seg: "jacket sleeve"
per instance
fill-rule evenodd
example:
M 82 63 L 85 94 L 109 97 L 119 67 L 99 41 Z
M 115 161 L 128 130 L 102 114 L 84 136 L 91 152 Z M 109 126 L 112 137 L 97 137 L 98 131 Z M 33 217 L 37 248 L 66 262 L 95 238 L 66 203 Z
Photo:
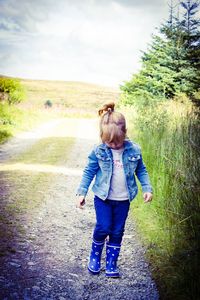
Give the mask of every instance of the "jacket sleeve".
M 87 193 L 90 185 L 97 172 L 99 168 L 98 160 L 95 153 L 95 152 L 94 148 L 88 157 L 88 163 L 84 169 L 83 172 L 82 178 L 79 186 L 77 190 L 77 195 L 81 195 L 86 196 Z
M 135 173 L 141 184 L 143 193 L 146 192 L 151 192 L 152 194 L 153 190 L 150 181 L 148 173 L 145 165 L 142 158 L 142 154 L 139 160 L 137 167 L 135 171 Z

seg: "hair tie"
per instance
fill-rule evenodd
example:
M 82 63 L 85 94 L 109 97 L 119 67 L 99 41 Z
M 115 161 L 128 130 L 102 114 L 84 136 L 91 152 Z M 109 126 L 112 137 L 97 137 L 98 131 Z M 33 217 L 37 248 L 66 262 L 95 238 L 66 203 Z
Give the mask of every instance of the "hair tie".
M 112 112 L 114 112 L 114 106 L 115 106 L 114 102 L 109 103 L 104 105 L 103 106 L 100 110 L 99 108 L 98 112 L 99 116 L 103 117 L 105 114 L 111 115 Z

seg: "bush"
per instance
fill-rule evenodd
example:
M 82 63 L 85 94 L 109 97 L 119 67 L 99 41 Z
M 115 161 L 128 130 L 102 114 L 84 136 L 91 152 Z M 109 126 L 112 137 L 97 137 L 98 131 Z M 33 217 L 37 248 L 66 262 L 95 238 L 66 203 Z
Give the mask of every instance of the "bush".
M 11 119 L 13 119 L 11 113 L 9 112 L 9 108 L 8 104 L 1 104 L 0 102 L 0 126 L 3 125 L 11 125 L 13 124 L 13 120 Z
M 47 100 L 44 105 L 45 105 L 45 108 L 49 108 L 52 107 L 53 104 L 51 100 Z
M 2 143 L 6 141 L 6 140 L 12 136 L 12 134 L 7 130 L 0 129 L 0 143 Z
M 25 96 L 25 92 L 23 87 L 18 79 L 2 78 L 0 78 L 0 92 L 2 96 L 0 97 L 5 101 L 6 101 L 10 104 L 19 103 L 23 100 Z

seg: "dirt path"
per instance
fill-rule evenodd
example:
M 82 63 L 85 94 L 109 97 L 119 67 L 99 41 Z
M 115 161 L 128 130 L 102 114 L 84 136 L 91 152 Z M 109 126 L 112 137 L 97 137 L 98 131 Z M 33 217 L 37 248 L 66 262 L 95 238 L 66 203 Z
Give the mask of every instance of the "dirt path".
M 83 210 L 75 209 L 75 191 L 80 180 L 81 172 L 87 159 L 87 155 L 94 143 L 97 129 L 95 120 L 73 119 L 68 120 L 62 119 L 46 125 L 46 132 L 39 130 L 19 137 L 0 147 L 1 161 L 0 170 L 4 177 L 1 181 L 1 212 L 6 212 L 10 219 L 11 215 L 5 208 L 11 197 L 12 185 L 5 180 L 4 172 L 29 172 L 33 171 L 48 174 L 54 174 L 53 180 L 46 190 L 36 190 L 31 196 L 33 200 L 35 195 L 42 192 L 42 201 L 36 209 L 30 210 L 25 213 L 15 212 L 15 216 L 7 223 L 17 231 L 9 238 L 9 234 L 6 240 L 3 234 L 1 245 L 7 244 L 5 252 L 1 252 L 0 283 L 0 299 L 32 299 L 56 299 L 60 300 L 69 299 L 77 300 L 88 299 L 111 299 L 135 299 L 154 300 L 159 299 L 155 284 L 152 279 L 147 263 L 144 258 L 145 249 L 141 245 L 135 230 L 133 220 L 128 219 L 119 262 L 119 266 L 123 273 L 122 279 L 109 279 L 104 276 L 104 262 L 102 271 L 99 276 L 93 276 L 87 273 L 87 258 L 90 250 L 92 231 L 95 221 L 92 196 L 89 192 L 86 206 Z M 75 136 L 76 140 L 64 166 L 53 166 L 41 165 L 34 168 L 34 164 L 13 163 L 12 159 L 27 151 L 38 139 L 48 135 L 55 136 Z M 105 259 L 104 252 L 102 263 Z

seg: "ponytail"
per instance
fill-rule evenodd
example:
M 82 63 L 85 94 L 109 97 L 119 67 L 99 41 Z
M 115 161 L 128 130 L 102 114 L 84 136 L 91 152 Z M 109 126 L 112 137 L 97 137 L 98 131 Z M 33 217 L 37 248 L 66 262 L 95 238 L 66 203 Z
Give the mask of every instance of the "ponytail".
M 109 118 L 112 113 L 113 112 L 114 112 L 115 103 L 114 102 L 110 102 L 112 103 L 105 104 L 102 108 L 98 110 L 98 113 L 101 118 L 102 122 L 106 124 L 109 122 Z
M 98 112 L 99 116 L 101 116 L 106 113 L 109 112 L 110 115 L 114 110 L 115 104 L 116 103 L 112 102 L 104 105 L 103 106 L 101 109 L 100 108 Z

